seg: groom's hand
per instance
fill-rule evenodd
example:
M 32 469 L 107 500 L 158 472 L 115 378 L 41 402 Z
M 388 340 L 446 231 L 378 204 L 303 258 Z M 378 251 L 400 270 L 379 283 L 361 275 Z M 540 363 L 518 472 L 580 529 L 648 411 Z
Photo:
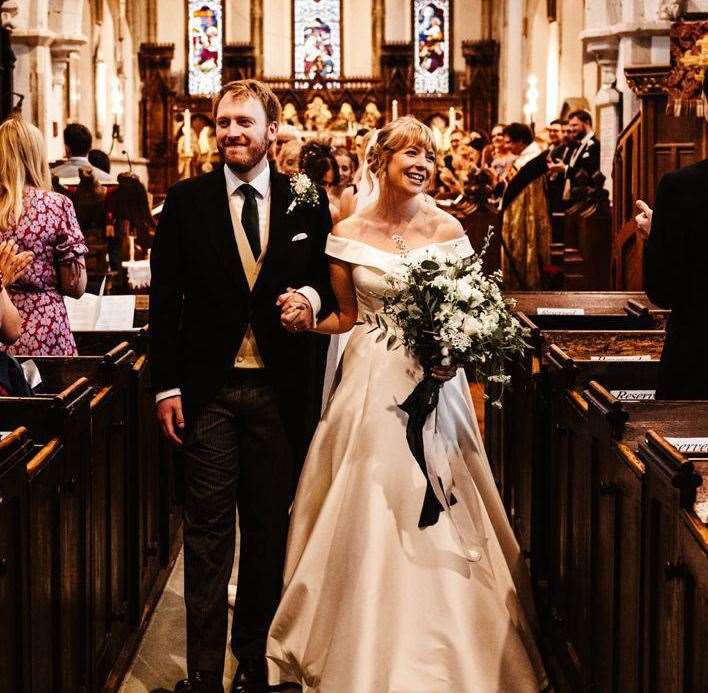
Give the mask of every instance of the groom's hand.
M 156 411 L 159 424 L 164 435 L 169 441 L 178 446 L 182 446 L 182 439 L 176 434 L 184 429 L 184 420 L 182 408 L 182 400 L 180 396 L 174 396 L 159 401 L 156 406 Z
M 285 293 L 280 295 L 277 300 L 277 304 L 281 309 L 281 324 L 288 331 L 292 333 L 297 333 L 311 329 L 314 325 L 314 318 L 311 304 L 305 296 L 290 288 Z

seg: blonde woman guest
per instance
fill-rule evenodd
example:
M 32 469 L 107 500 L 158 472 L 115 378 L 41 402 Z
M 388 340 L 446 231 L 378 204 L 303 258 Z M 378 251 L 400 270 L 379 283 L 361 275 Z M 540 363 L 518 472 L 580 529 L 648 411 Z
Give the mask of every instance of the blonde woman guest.
M 411 455 L 406 436 L 406 419 L 397 407 L 422 379 L 422 368 L 406 349 L 390 350 L 361 318 L 380 313 L 388 275 L 403 270 L 402 244 L 412 260 L 433 252 L 439 257 L 469 258 L 474 252 L 458 220 L 427 202 L 425 192 L 435 172 L 436 146 L 432 131 L 410 116 L 385 125 L 367 159 L 381 191 L 370 204 L 336 226 L 327 241 L 331 281 L 339 308 L 309 329 L 329 335 L 353 330 L 342 359 L 340 377 L 311 442 L 291 513 L 282 600 L 270 628 L 267 653 L 271 685 L 298 682 L 306 692 L 368 693 L 417 692 L 533 693 L 548 684 L 531 627 L 534 612 L 529 577 L 491 473 L 463 369 L 448 367 L 433 368 L 433 375 L 443 382 L 434 422 L 426 434 L 426 459 L 457 502 L 423 530 L 418 527 L 427 481 Z M 297 327 L 298 310 L 284 310 L 283 325 Z
M 18 354 L 39 355 L 77 355 L 76 346 L 69 325 L 63 295 L 79 298 L 85 290 L 86 274 L 84 257 L 88 250 L 78 224 L 72 203 L 68 198 L 51 190 L 51 179 L 42 135 L 35 126 L 19 117 L 11 117 L 0 125 L 0 241 L 14 241 L 20 250 L 34 253 L 34 261 L 20 281 L 9 287 L 8 292 L 24 323 L 24 329 L 18 340 L 8 351 Z
M 22 318 L 10 298 L 7 288 L 23 275 L 26 271 L 33 258 L 33 254 L 27 251 L 19 253 L 17 244 L 13 241 L 8 240 L 0 242 L 0 343 L 9 344 L 16 342 L 22 331 Z
M 302 141 L 298 139 L 292 139 L 285 142 L 280 149 L 277 159 L 277 165 L 278 171 L 288 176 L 292 176 L 299 172 L 299 165 L 300 155 L 303 145 Z

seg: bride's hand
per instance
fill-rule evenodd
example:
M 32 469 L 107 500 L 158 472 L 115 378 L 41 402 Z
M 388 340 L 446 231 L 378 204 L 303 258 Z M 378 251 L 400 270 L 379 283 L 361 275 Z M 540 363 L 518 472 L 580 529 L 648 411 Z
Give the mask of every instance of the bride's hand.
M 431 373 L 432 377 L 443 382 L 449 381 L 451 379 L 456 375 L 459 366 L 437 366 L 432 369 Z

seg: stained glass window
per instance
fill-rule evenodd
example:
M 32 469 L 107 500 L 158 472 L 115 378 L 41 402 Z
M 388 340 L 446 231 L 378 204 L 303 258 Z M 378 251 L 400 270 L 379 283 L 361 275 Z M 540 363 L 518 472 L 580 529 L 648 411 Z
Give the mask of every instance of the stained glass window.
M 222 78 L 223 43 L 223 16 L 221 0 L 187 0 L 188 36 L 188 94 L 193 95 L 210 95 L 220 91 Z
M 299 79 L 328 78 L 339 78 L 341 74 L 341 0 L 293 0 L 294 32 L 294 76 Z
M 415 87 L 415 92 L 419 94 L 444 94 L 450 91 L 451 50 L 450 33 L 451 0 L 413 0 L 413 7 Z

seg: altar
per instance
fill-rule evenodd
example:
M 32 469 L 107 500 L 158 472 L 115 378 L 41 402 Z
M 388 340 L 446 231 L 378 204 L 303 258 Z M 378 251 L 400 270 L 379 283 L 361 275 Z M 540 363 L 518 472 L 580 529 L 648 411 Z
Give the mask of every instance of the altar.
M 250 41 L 226 43 L 224 30 L 225 18 L 221 0 L 188 0 L 185 26 L 187 55 L 183 74 L 179 74 L 179 50 L 174 43 L 141 43 L 138 57 L 142 85 L 140 116 L 142 137 L 142 155 L 149 160 L 149 190 L 160 197 L 176 180 L 206 172 L 218 163 L 211 96 L 224 84 L 236 79 L 259 78 L 274 90 L 283 107 L 281 137 L 323 138 L 335 146 L 349 146 L 358 131 L 374 129 L 399 116 L 411 114 L 429 124 L 435 119 L 447 129 L 454 123 L 467 130 L 490 130 L 496 120 L 499 76 L 499 49 L 495 40 L 461 41 L 464 70 L 455 70 L 453 50 L 453 3 L 445 0 L 417 0 L 411 4 L 411 32 L 407 41 L 386 42 L 383 29 L 383 0 L 372 0 L 371 70 L 369 76 L 349 75 L 342 42 L 347 34 L 342 2 L 336 1 L 293 0 L 290 36 L 289 76 L 273 76 L 264 68 L 262 54 L 264 37 L 256 15 L 251 16 Z

